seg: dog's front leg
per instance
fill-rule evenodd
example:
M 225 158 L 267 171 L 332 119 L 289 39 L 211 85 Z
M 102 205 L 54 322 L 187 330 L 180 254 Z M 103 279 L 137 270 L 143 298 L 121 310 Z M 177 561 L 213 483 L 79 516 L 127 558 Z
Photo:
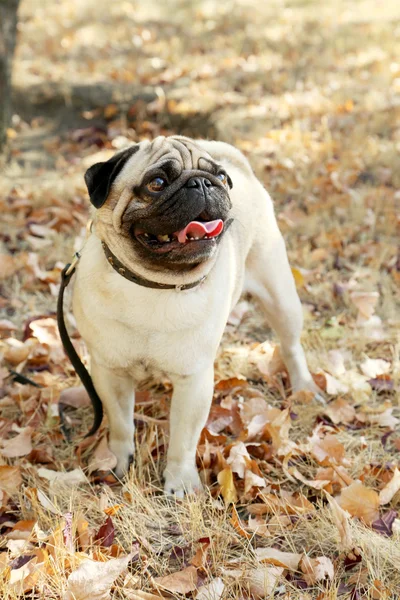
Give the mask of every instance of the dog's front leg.
M 201 431 L 205 424 L 208 416 L 213 395 L 214 375 L 213 363 L 208 368 L 198 373 L 188 376 L 170 376 L 174 386 L 170 417 L 170 436 L 166 467 L 164 473 L 165 483 L 164 488 L 167 494 L 174 494 L 178 497 L 183 497 L 183 495 L 201 489 L 201 484 L 196 466 L 196 449 Z
M 135 395 L 132 378 L 128 375 L 119 372 L 117 373 L 103 364 L 95 361 L 92 356 L 91 363 L 91 373 L 94 385 L 106 411 L 109 422 L 109 448 L 115 455 L 117 459 L 117 464 L 115 471 L 118 477 L 122 477 L 128 470 L 134 454 L 134 425 L 133 416 Z

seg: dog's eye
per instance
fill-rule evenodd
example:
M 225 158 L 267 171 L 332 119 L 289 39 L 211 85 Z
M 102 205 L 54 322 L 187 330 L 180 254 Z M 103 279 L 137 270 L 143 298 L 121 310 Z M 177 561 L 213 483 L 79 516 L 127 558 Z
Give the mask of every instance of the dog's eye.
M 160 177 L 156 177 L 147 184 L 147 189 L 151 192 L 159 192 L 163 190 L 166 186 L 167 184 L 166 180 Z
M 227 175 L 225 173 L 221 172 L 215 176 L 224 184 L 228 183 L 227 182 Z

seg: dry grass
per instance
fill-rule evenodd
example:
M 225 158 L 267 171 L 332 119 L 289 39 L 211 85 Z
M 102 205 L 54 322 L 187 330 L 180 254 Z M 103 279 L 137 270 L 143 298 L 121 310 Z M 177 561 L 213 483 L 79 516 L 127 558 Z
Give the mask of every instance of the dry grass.
M 38 252 L 40 268 L 50 271 L 57 261 L 65 262 L 80 241 L 88 209 L 82 178 L 87 159 L 99 149 L 87 136 L 78 140 L 70 135 L 79 127 L 102 124 L 101 142 L 107 149 L 118 135 L 133 140 L 174 131 L 219 137 L 240 146 L 273 196 L 293 267 L 301 271 L 299 289 L 305 312 L 304 342 L 313 373 L 332 368 L 331 350 L 351 353 L 345 371 L 357 374 L 364 357 L 387 359 L 394 388 L 400 384 L 398 227 L 400 210 L 399 172 L 400 12 L 397 0 L 327 1 L 222 2 L 188 1 L 108 3 L 103 0 L 22 2 L 19 43 L 15 64 L 16 106 L 20 117 L 13 120 L 12 161 L 1 177 L 2 222 L 0 240 L 4 252 Z M 222 600 L 250 597 L 252 570 L 259 566 L 254 551 L 257 547 L 274 545 L 288 552 L 331 557 L 335 568 L 335 579 L 303 590 L 284 577 L 277 583 L 275 595 L 286 600 L 379 598 L 400 597 L 399 526 L 388 539 L 355 519 L 350 522 L 354 544 L 361 549 L 364 586 L 357 597 L 345 569 L 337 531 L 323 493 L 284 477 L 279 459 L 259 462 L 274 490 L 302 491 L 316 508 L 306 516 L 293 517 L 290 527 L 278 524 L 270 537 L 242 537 L 231 524 L 231 512 L 218 497 L 215 466 L 210 493 L 176 503 L 160 494 L 166 430 L 141 422 L 137 430 L 139 454 L 129 481 L 109 486 L 107 478 L 97 478 L 73 488 L 46 484 L 28 458 L 2 460 L 3 464 L 20 464 L 25 485 L 7 514 L 36 521 L 33 546 L 53 533 L 53 547 L 39 594 L 27 593 L 25 598 L 63 598 L 69 572 L 79 564 L 79 555 L 71 555 L 57 531 L 71 512 L 75 529 L 81 517 L 95 533 L 104 520 L 104 508 L 121 505 L 113 517 L 117 543 L 126 552 L 137 549 L 138 555 L 131 567 L 137 588 L 155 592 L 154 578 L 186 567 L 204 537 L 212 541 L 202 578 L 222 577 L 225 584 Z M 60 389 L 76 383 L 65 362 L 53 370 L 33 415 L 19 398 L 1 409 L 2 420 L 22 426 L 35 423 L 35 445 L 53 447 L 53 469 L 87 468 L 95 443 L 77 448 L 58 435 L 58 422 L 45 415 L 45 407 L 58 397 Z M 249 309 L 239 327 L 228 325 L 216 365 L 217 380 L 240 375 L 250 378 L 270 405 L 283 408 L 282 387 L 267 386 L 253 360 L 254 344 L 271 336 L 256 309 Z M 382 486 L 381 471 L 398 463 L 398 432 L 393 433 L 385 447 L 381 439 L 386 428 L 367 423 L 363 428 L 338 427 L 335 432 L 345 448 L 349 475 L 378 491 Z M 55 300 L 48 283 L 37 284 L 27 267 L 0 284 L 2 318 L 12 319 L 19 338 L 29 317 L 55 312 Z M 48 224 L 47 208 L 56 205 L 75 211 L 73 219 L 53 230 L 50 246 L 38 250 L 29 234 L 29 219 Z M 294 407 L 296 414 L 289 439 L 304 444 L 325 409 L 313 403 Z M 394 415 L 399 415 L 398 396 L 393 392 L 361 391 L 353 384 L 343 397 L 359 411 L 391 401 Z M 350 295 L 352 291 L 379 292 L 376 327 L 361 327 Z M 154 403 L 137 409 L 158 419 L 167 417 L 169 387 L 152 387 Z M 158 101 L 149 107 L 131 102 L 132 94 L 157 87 Z M 9 582 L 10 572 L 5 568 L 0 585 L 1 599 L 13 600 L 19 596 Z M 92 418 L 89 410 L 69 413 L 76 431 L 84 431 Z M 8 198 L 29 199 L 34 216 L 13 209 Z M 312 480 L 318 465 L 310 456 L 301 463 L 301 474 Z M 103 108 L 91 117 L 94 96 L 96 106 L 116 104 L 116 113 L 104 119 Z M 53 512 L 32 496 L 31 489 L 41 489 L 51 501 Z M 23 395 L 22 388 L 5 382 L 3 394 Z M 129 597 L 120 579 L 112 595 L 121 600 Z M 237 506 L 245 523 L 249 498 Z M 28 363 L 28 375 L 44 382 Z M 87 553 L 101 551 L 92 539 Z M 243 575 L 231 577 L 227 571 L 240 569 Z M 399 493 L 388 508 L 398 509 Z M 91 87 L 82 100 L 81 86 Z M 0 544 L 5 549 L 8 539 L 3 534 Z M 223 455 L 234 437 L 228 436 Z M 18 548 L 16 555 L 30 550 Z

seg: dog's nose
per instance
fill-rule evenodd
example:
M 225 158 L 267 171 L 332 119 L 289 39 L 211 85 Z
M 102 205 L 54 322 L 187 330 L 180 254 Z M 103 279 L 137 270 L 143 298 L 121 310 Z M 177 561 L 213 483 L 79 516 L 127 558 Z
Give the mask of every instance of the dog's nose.
M 186 186 L 186 187 L 191 188 L 199 188 L 203 186 L 208 187 L 212 186 L 212 184 L 210 180 L 204 177 L 192 177 L 187 181 Z

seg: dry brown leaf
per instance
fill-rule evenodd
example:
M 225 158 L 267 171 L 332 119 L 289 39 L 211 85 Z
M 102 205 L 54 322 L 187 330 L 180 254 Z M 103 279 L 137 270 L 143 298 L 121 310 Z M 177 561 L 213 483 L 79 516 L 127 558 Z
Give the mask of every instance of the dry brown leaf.
M 369 525 L 379 517 L 379 496 L 377 492 L 367 488 L 360 481 L 356 481 L 348 487 L 343 489 L 339 498 L 339 503 L 342 508 L 350 513 L 350 515 L 362 519 L 365 523 Z
M 78 568 L 69 575 L 67 582 L 67 589 L 62 600 L 110 600 L 111 596 L 110 591 L 113 583 L 126 568 L 134 553 L 120 558 L 111 559 L 106 562 L 97 562 L 89 559 L 82 562 Z
M 400 470 L 396 467 L 392 478 L 379 493 L 379 503 L 381 506 L 389 503 L 392 499 L 397 493 L 400 489 Z
M 116 456 L 112 453 L 108 446 L 107 439 L 105 435 L 101 440 L 92 456 L 92 458 L 88 466 L 88 470 L 90 474 L 95 471 L 108 471 L 112 469 L 116 466 L 117 462 Z
M 219 472 L 217 479 L 221 489 L 220 490 L 222 496 L 224 500 L 225 505 L 227 506 L 232 503 L 237 503 L 238 498 L 234 482 L 233 477 L 232 471 L 230 467 L 226 467 L 226 468 Z
M 83 483 L 88 483 L 88 480 L 81 468 L 77 468 L 71 471 L 67 472 L 55 471 L 42 467 L 37 470 L 39 477 L 46 479 L 51 482 L 51 486 L 55 486 L 58 484 L 62 484 L 70 486 L 74 486 Z
M 62 391 L 59 397 L 59 403 L 63 404 L 77 408 L 89 406 L 91 403 L 89 396 L 86 390 L 83 386 L 79 386 L 66 389 Z
M 261 374 L 265 376 L 267 380 L 269 380 L 279 373 L 286 372 L 286 367 L 281 354 L 280 347 L 273 345 L 267 341 L 257 347 L 252 353 L 252 358 L 254 361 Z
M 250 456 L 248 452 L 246 447 L 243 442 L 239 442 L 232 446 L 229 455 L 226 462 L 230 465 L 232 472 L 237 473 L 238 476 L 243 479 L 245 474 L 246 466 L 247 465 L 246 460 L 250 460 Z
M 40 343 L 49 345 L 50 346 L 61 346 L 61 340 L 59 335 L 57 323 L 56 319 L 49 317 L 43 317 L 45 318 L 35 319 L 29 323 L 29 327 L 32 331 L 33 335 Z
M 9 338 L 6 340 L 7 346 L 4 352 L 4 357 L 11 365 L 15 366 L 21 363 L 27 359 L 29 355 L 31 350 L 29 346 L 24 344 L 20 341 L 13 338 Z
M 165 596 L 161 596 L 160 594 L 156 595 L 157 594 L 150 594 L 150 592 L 145 592 L 142 590 L 131 590 L 127 589 L 124 585 L 124 596 L 130 600 L 160 600 L 160 598 L 165 598 Z
M 289 439 L 289 431 L 292 425 L 289 408 L 284 410 L 278 412 L 280 413 L 274 418 L 272 422 L 265 424 L 264 432 L 271 438 L 273 450 L 280 456 L 284 456 L 293 451 L 296 447 L 296 443 Z
M 322 439 L 317 436 L 319 435 L 313 435 L 310 439 L 311 452 L 319 463 L 324 466 L 328 466 L 332 464 L 337 465 L 342 464 L 345 457 L 345 449 L 342 443 L 338 441 L 337 437 L 334 435 L 327 435 Z
M 0 441 L 2 447 L 0 450 L 0 455 L 10 458 L 25 456 L 29 454 L 32 450 L 32 444 L 31 440 L 33 431 L 33 427 L 25 427 L 14 437 L 10 439 Z
M 22 483 L 22 478 L 20 468 L 19 466 L 6 466 L 2 465 L 4 466 L 0 466 L 0 490 L 5 491 L 8 495 L 12 496 L 18 493 L 19 490 Z
M 347 552 L 352 549 L 355 545 L 353 541 L 349 522 L 350 514 L 342 508 L 332 496 L 326 492 L 326 495 L 330 506 L 331 512 L 333 519 L 338 531 L 340 540 L 340 551 Z
M 378 301 L 379 296 L 379 292 L 352 292 L 350 295 L 351 300 L 358 310 L 359 317 L 364 320 L 367 320 L 371 318 L 375 311 L 375 308 Z
M 0 281 L 9 277 L 15 273 L 18 269 L 18 265 L 15 259 L 15 257 L 8 254 L 0 254 Z
M 219 600 L 224 592 L 225 587 L 223 582 L 221 578 L 217 577 L 211 581 L 200 588 L 198 594 L 195 596 L 196 600 Z
M 246 495 L 253 487 L 258 487 L 262 488 L 265 487 L 266 483 L 265 479 L 261 476 L 255 473 L 249 469 L 245 469 L 245 486 L 244 491 Z
M 168 591 L 173 593 L 186 594 L 193 591 L 197 588 L 197 582 L 198 578 L 197 573 L 197 569 L 193 566 L 189 566 L 182 570 L 162 577 L 153 578 L 155 583 Z
M 368 423 L 382 427 L 387 427 L 392 430 L 395 430 L 398 423 L 399 423 L 399 419 L 393 415 L 393 407 L 386 404 L 382 407 L 379 407 L 375 410 L 368 407 L 363 407 L 363 410 L 357 413 L 357 419 L 363 423 Z
M 263 599 L 272 597 L 275 589 L 284 569 L 282 567 L 272 566 L 265 566 L 252 569 L 246 573 L 246 578 L 248 579 L 250 590 L 253 596 L 257 598 Z
M 271 564 L 280 567 L 286 568 L 290 570 L 297 571 L 299 563 L 302 557 L 302 554 L 293 553 L 289 552 L 283 552 L 274 548 L 255 548 L 255 554 L 257 558 L 260 562 Z
M 326 579 L 333 580 L 334 576 L 334 567 L 332 561 L 327 557 L 323 556 L 312 559 L 307 556 L 303 556 L 300 566 L 307 584 L 312 585 L 319 581 Z
M 159 600 L 166 597 L 159 594 L 158 595 L 140 590 L 140 589 L 131 590 L 124 587 L 124 597 L 125 595 L 128 600 Z
M 324 412 L 331 420 L 335 424 L 347 424 L 352 422 L 356 417 L 356 411 L 354 407 L 342 398 L 337 398 L 327 406 Z
M 232 518 L 231 516 L 230 522 L 240 536 L 245 538 L 247 539 L 251 539 L 253 535 L 246 531 L 241 523 L 239 516 L 235 507 L 236 506 L 233 506 L 232 513 Z
M 248 521 L 248 529 L 258 535 L 264 537 L 271 537 L 271 533 L 268 524 L 260 515 L 256 515 L 253 519 L 250 514 Z

